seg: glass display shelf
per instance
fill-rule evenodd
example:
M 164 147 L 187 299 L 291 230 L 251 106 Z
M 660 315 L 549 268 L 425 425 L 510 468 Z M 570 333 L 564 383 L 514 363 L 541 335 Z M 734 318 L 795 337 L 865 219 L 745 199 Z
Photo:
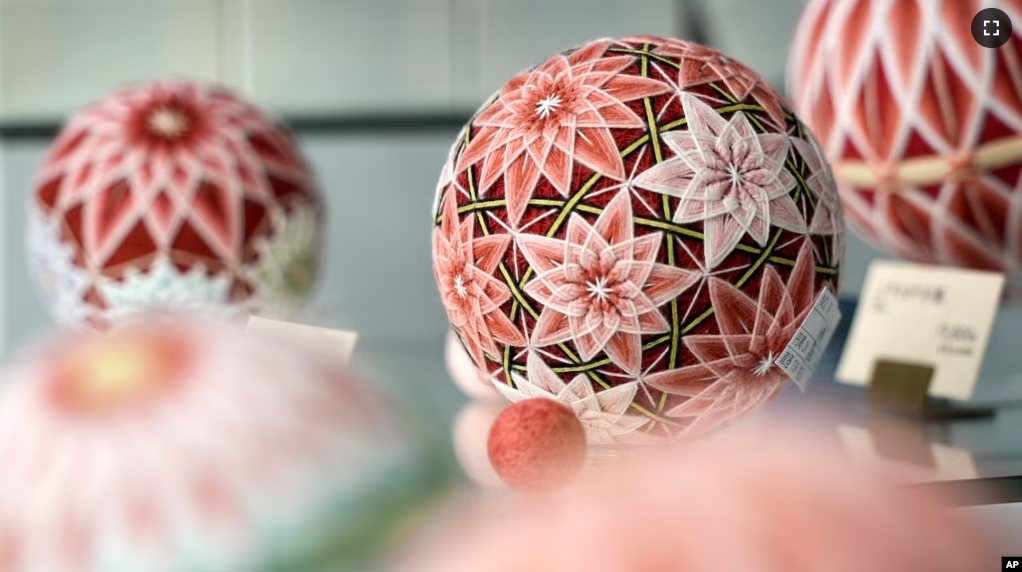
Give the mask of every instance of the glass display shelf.
M 854 305 L 845 302 L 843 328 L 839 331 L 805 393 L 792 384 L 779 398 L 748 418 L 751 423 L 772 418 L 782 421 L 798 421 L 800 426 L 847 449 L 866 448 L 880 460 L 903 466 L 910 486 L 929 487 L 946 493 L 962 506 L 1022 502 L 1022 384 L 1012 380 L 980 380 L 974 397 L 967 405 L 993 407 L 995 414 L 987 418 L 931 421 L 885 415 L 868 404 L 865 389 L 832 381 Z M 434 340 L 399 343 L 392 340 L 360 340 L 352 364 L 380 384 L 407 409 L 409 417 L 435 444 L 444 441 L 449 448 L 452 422 L 469 400 L 451 382 L 444 361 L 444 338 L 440 335 Z

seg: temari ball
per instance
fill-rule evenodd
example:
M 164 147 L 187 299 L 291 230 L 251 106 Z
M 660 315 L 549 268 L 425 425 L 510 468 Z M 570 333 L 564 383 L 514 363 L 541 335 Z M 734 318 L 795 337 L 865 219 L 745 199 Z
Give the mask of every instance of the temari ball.
M 0 569 L 7 571 L 208 571 L 293 570 L 299 567 L 268 564 L 294 559 L 336 527 L 351 534 L 366 532 L 365 514 L 376 509 L 382 497 L 391 503 L 402 494 L 392 475 L 415 473 L 406 460 L 411 451 L 395 412 L 358 379 L 329 360 L 219 322 L 178 318 L 128 324 L 101 337 L 78 331 L 51 336 L 7 369 L 0 397 L 0 455 L 5 460 L 0 489 Z
M 1022 22 L 1022 0 L 899 0 L 887 2 L 851 0 L 814 0 L 808 3 L 797 29 L 789 60 L 789 92 L 795 109 L 819 139 L 834 170 L 849 223 L 865 240 L 909 261 L 1007 272 L 1017 276 L 1022 270 L 1022 48 L 1022 37 L 1017 32 L 999 49 L 981 47 L 971 35 L 971 21 L 982 8 L 1001 8 L 1016 22 Z
M 183 310 L 229 315 L 261 314 L 287 318 L 298 312 L 316 282 L 323 224 L 323 201 L 312 172 L 286 129 L 260 109 L 222 88 L 185 82 L 158 82 L 124 89 L 90 106 L 71 117 L 51 147 L 38 173 L 29 211 L 29 239 L 32 268 L 48 305 L 60 323 L 103 329 L 139 312 Z
M 843 217 L 829 167 L 818 145 L 773 87 L 749 68 L 713 49 L 671 38 L 601 39 L 557 55 L 509 80 L 475 115 L 454 144 L 437 188 L 433 237 L 434 273 L 449 320 L 471 357 L 503 395 L 513 403 L 535 397 L 555 398 L 575 410 L 593 447 L 707 432 L 776 397 L 790 380 L 774 363 L 824 288 L 836 288 L 843 255 Z

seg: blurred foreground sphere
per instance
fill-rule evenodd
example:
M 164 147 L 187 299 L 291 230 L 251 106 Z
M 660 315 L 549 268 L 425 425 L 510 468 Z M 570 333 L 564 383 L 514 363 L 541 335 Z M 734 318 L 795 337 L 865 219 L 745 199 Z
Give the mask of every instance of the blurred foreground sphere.
M 982 47 L 972 35 L 970 24 L 981 8 L 1003 9 L 1017 25 L 1022 21 L 1022 0 L 923 0 L 872 2 L 864 0 L 813 0 L 808 3 L 796 33 L 789 60 L 789 90 L 794 107 L 820 140 L 833 166 L 849 222 L 868 242 L 910 261 L 1006 272 L 1022 278 L 1022 36 L 1017 28 L 1008 42 L 995 50 Z
M 986 534 L 934 499 L 914 496 L 851 469 L 828 444 L 767 430 L 747 441 L 722 436 L 691 443 L 676 451 L 657 451 L 585 476 L 562 491 L 542 496 L 484 497 L 457 519 L 458 524 L 436 523 L 446 538 L 458 538 L 455 544 L 427 534 L 394 568 L 403 572 L 465 572 L 664 571 L 705 572 L 759 570 L 794 572 L 968 572 L 998 569 L 1000 554 L 988 549 Z
M 458 413 L 452 425 L 452 437 L 454 453 L 462 472 L 476 485 L 491 488 L 501 488 L 505 486 L 495 471 L 489 458 L 488 443 L 489 433 L 494 423 L 504 408 L 502 404 L 491 402 L 468 402 Z
M 314 286 L 319 266 L 324 204 L 313 175 L 288 132 L 264 112 L 222 89 L 181 82 L 161 82 L 125 89 L 91 105 L 69 119 L 40 168 L 29 211 L 31 265 L 48 305 L 60 323 L 103 329 L 128 316 L 152 311 L 185 310 L 243 316 L 254 313 L 287 318 L 298 311 Z
M 607 446 L 698 434 L 715 429 L 757 408 L 779 394 L 790 379 L 774 364 L 825 287 L 836 291 L 844 250 L 842 214 L 830 170 L 817 144 L 774 88 L 752 70 L 711 48 L 670 38 L 601 39 L 559 54 L 513 78 L 478 111 L 453 146 L 438 185 L 433 230 L 433 269 L 447 315 L 474 364 L 511 403 L 537 397 L 558 400 L 573 410 L 586 429 L 589 445 Z
M 217 571 L 300 570 L 299 564 L 328 549 L 349 550 L 343 557 L 355 560 L 384 537 L 383 512 L 398 508 L 416 470 L 408 461 L 410 444 L 395 421 L 396 413 L 338 365 L 274 340 L 243 333 L 229 325 L 161 318 L 145 324 L 133 323 L 104 336 L 82 333 L 58 337 L 34 349 L 8 370 L 0 398 L 0 569 L 7 571 Z

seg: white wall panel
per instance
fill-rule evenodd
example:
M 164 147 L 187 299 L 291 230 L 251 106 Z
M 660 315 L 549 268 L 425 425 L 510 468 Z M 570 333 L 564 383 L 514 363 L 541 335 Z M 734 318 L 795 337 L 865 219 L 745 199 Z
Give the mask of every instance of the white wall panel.
M 466 9 L 474 9 L 480 14 L 479 47 L 480 52 L 478 95 L 480 103 L 513 75 L 544 60 L 553 54 L 593 39 L 643 34 L 669 36 L 676 36 L 684 23 L 674 0 L 462 0 L 458 4 Z
M 248 66 L 244 73 L 246 86 L 254 97 L 280 111 L 305 114 L 369 110 L 417 110 L 449 107 L 452 98 L 451 29 L 451 8 L 449 0 L 248 0 L 249 23 L 242 26 L 241 39 Z
M 700 4 L 708 42 L 754 69 L 779 86 L 783 84 L 787 55 L 796 24 L 805 0 L 701 0 Z
M 128 82 L 170 75 L 183 75 L 203 79 L 213 79 L 219 74 L 217 19 L 217 2 L 209 0 L 175 0 L 169 3 L 150 0 L 5 0 L 0 6 L 0 118 L 7 120 L 55 119 Z

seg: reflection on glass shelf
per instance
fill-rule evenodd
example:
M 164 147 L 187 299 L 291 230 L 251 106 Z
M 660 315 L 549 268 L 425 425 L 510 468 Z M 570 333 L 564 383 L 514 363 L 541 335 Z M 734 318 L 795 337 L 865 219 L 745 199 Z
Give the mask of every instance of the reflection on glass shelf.
M 944 445 L 930 441 L 924 432 L 894 430 L 890 433 L 851 425 L 837 424 L 836 428 L 845 450 L 853 462 L 871 465 L 878 463 L 893 474 L 894 478 L 907 483 L 918 483 L 948 480 L 961 480 L 980 478 L 972 453 L 966 449 Z M 895 440 L 894 450 L 888 450 L 889 440 Z
M 928 422 L 883 417 L 867 406 L 865 389 L 833 382 L 833 376 L 855 304 L 846 300 L 842 304 L 842 313 L 846 316 L 814 379 L 805 394 L 793 385 L 778 399 L 738 425 L 772 420 L 800 422 L 807 430 L 833 438 L 835 445 L 845 448 L 853 459 L 868 457 L 886 459 L 892 467 L 897 467 L 906 481 L 916 483 L 969 483 L 977 486 L 966 492 L 976 503 L 1022 501 L 1022 400 L 1009 395 L 1022 396 L 1022 385 L 1008 380 L 981 379 L 975 401 L 996 406 L 996 415 L 983 419 Z M 444 361 L 444 337 L 400 343 L 383 338 L 360 340 L 354 359 L 358 367 L 369 372 L 403 402 L 416 422 L 450 447 L 450 432 L 458 412 L 467 400 L 450 379 Z M 999 487 L 991 496 L 976 497 L 978 489 L 988 490 L 992 478 Z

